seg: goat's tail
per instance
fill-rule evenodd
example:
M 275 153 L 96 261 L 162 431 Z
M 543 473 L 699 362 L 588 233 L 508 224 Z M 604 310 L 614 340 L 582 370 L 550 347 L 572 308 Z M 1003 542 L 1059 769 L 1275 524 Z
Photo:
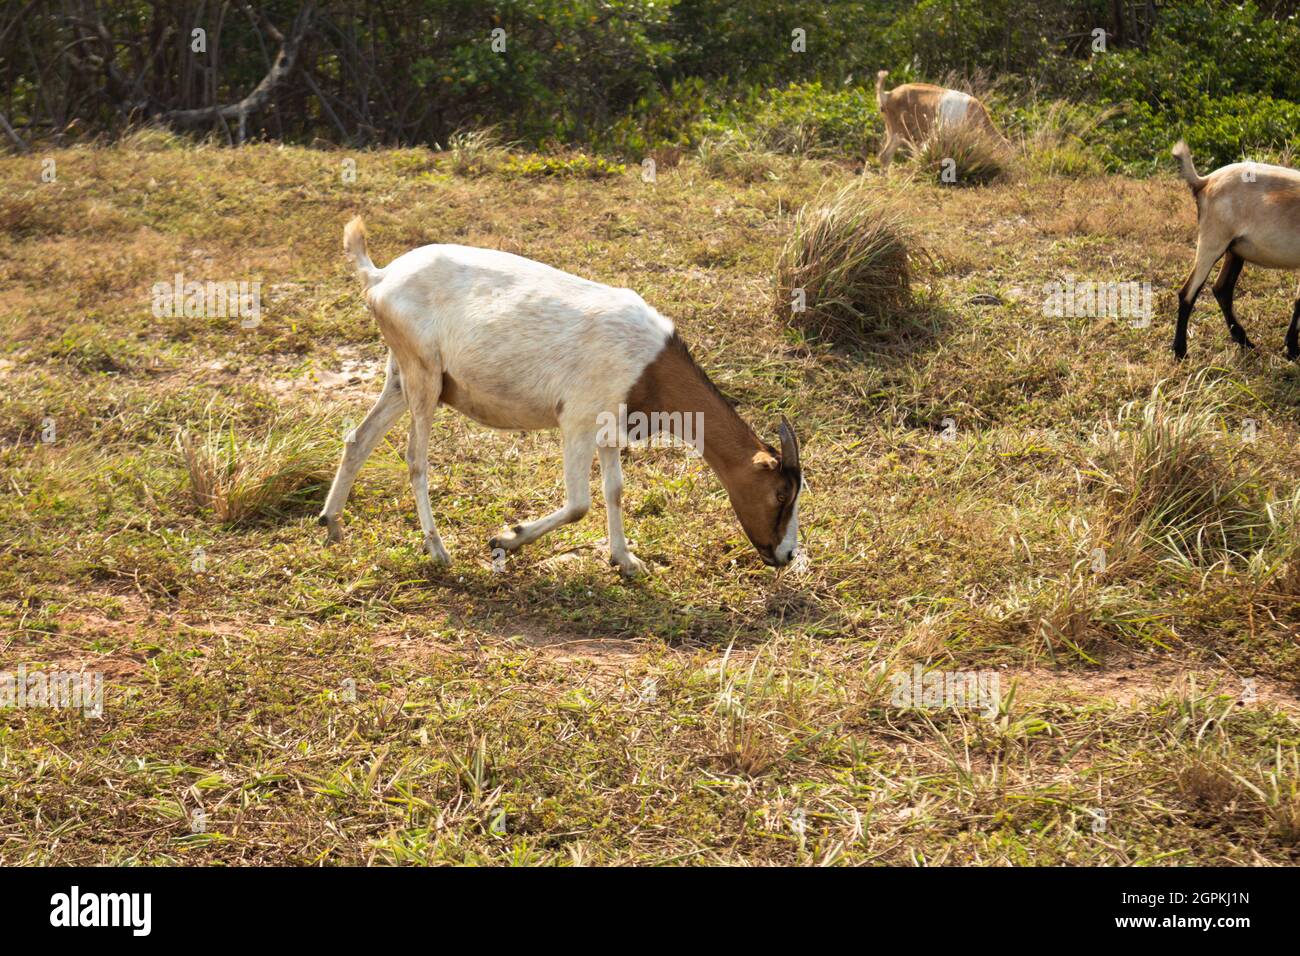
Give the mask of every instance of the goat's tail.
M 383 278 L 384 270 L 375 267 L 368 254 L 364 222 L 360 216 L 356 216 L 347 223 L 344 230 L 343 245 L 345 254 L 351 259 L 357 272 L 368 288 L 376 284 Z
M 882 88 L 889 71 L 881 70 L 877 73 L 876 86 L 876 96 L 878 107 L 883 110 L 890 94 Z
M 1208 180 L 1198 174 L 1191 155 L 1190 150 L 1185 141 L 1180 140 L 1173 148 L 1172 153 L 1179 163 L 1181 176 L 1189 185 L 1194 195 L 1199 194 Z

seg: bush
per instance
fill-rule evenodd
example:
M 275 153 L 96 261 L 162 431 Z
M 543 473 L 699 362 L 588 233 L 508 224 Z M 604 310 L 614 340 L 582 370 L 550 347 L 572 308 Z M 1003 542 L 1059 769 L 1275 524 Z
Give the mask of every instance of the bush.
M 759 149 L 794 155 L 817 155 L 836 154 L 858 156 L 877 150 L 883 129 L 875 101 L 874 90 L 856 86 L 828 89 L 818 82 L 792 84 L 784 88 L 751 90 L 741 102 L 734 104 L 710 124 L 702 124 L 705 133 L 726 129 L 739 132 Z
M 909 249 L 902 216 L 855 184 L 840 190 L 828 202 L 803 206 L 794 218 L 792 231 L 779 257 L 776 270 L 776 312 L 779 317 L 814 334 L 841 343 L 855 343 L 884 330 L 889 319 L 911 302 Z

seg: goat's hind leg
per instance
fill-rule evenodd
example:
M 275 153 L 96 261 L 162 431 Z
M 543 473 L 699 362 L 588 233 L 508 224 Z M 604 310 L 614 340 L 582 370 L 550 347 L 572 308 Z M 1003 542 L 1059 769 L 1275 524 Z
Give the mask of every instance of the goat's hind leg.
M 1297 297 L 1286 336 L 1286 350 L 1288 360 L 1293 361 L 1300 357 L 1300 287 L 1297 287 Z
M 566 505 L 539 519 L 516 525 L 508 532 L 493 537 L 488 543 L 491 550 L 513 551 L 530 543 L 558 527 L 581 519 L 589 510 L 591 501 L 590 490 L 591 465 L 596 448 L 596 433 L 590 428 L 564 432 L 564 469 L 566 493 Z
M 317 523 L 326 527 L 328 540 L 335 543 L 342 539 L 341 513 L 360 469 L 379 442 L 406 408 L 406 402 L 402 392 L 400 373 L 395 359 L 390 352 L 384 389 L 360 425 L 346 437 L 341 461 Z
M 1185 356 L 1187 349 L 1187 331 L 1189 319 L 1195 303 L 1214 265 L 1224 254 L 1226 247 L 1208 245 L 1203 238 L 1198 242 L 1196 258 L 1193 268 L 1179 293 L 1179 309 L 1173 345 L 1173 351 L 1176 358 L 1181 361 Z
M 878 155 L 878 161 L 883 172 L 888 169 L 895 153 L 901 144 L 901 138 L 893 134 L 887 134 L 886 142 Z
M 450 566 L 451 560 L 437 530 L 430 503 L 428 485 L 428 458 L 431 423 L 441 392 L 442 373 L 440 365 L 435 364 L 431 367 L 419 367 L 419 375 L 404 375 L 405 388 L 412 417 L 406 457 L 411 487 L 414 496 L 425 547 L 435 565 Z
M 1235 316 L 1234 301 L 1235 288 L 1244 265 L 1244 259 L 1229 249 L 1225 255 L 1222 268 L 1213 288 L 1213 293 L 1223 313 L 1231 338 L 1243 348 L 1255 348 Z

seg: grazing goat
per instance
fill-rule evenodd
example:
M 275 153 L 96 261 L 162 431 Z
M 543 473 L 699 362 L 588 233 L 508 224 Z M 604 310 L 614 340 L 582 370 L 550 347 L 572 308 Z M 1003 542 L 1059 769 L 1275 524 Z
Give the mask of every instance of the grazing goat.
M 359 468 L 405 408 L 412 413 L 406 460 L 426 548 L 435 563 L 445 566 L 451 560 L 436 530 L 427 485 L 429 428 L 436 405 L 446 404 L 488 427 L 513 430 L 561 429 L 567 502 L 559 510 L 491 539 L 489 548 L 511 552 L 586 514 L 590 504 L 589 480 L 593 455 L 599 456 L 607 514 L 610 561 L 629 577 L 648 569 L 628 548 L 622 526 L 620 445 L 628 439 L 626 423 L 637 415 L 659 422 L 690 418 L 704 425 L 697 446 L 724 486 L 745 533 L 766 564 L 777 567 L 790 563 L 798 542 L 798 500 L 802 485 L 798 439 L 783 417 L 779 451 L 762 441 L 695 363 L 670 322 L 631 291 L 598 284 L 505 252 L 454 245 L 429 245 L 408 252 L 379 270 L 368 257 L 363 223 L 358 216 L 344 228 L 344 248 L 366 286 L 365 298 L 389 349 L 386 385 L 367 417 L 345 443 L 342 460 L 319 519 L 333 542 L 341 539 L 340 515 Z
M 906 142 L 913 150 L 919 149 L 935 128 L 971 124 L 979 127 L 1003 144 L 1010 145 L 993 123 L 985 107 L 975 96 L 959 91 L 929 84 L 914 83 L 902 85 L 886 92 L 883 85 L 888 73 L 883 70 L 877 73 L 876 94 L 879 109 L 885 123 L 886 141 L 878 157 L 882 168 L 887 169 L 898 147 Z
M 1204 177 L 1198 175 L 1187 144 L 1180 140 L 1172 150 L 1197 203 L 1198 237 L 1195 264 L 1179 294 L 1179 309 L 1173 347 L 1177 360 L 1186 356 L 1188 321 L 1196 300 L 1214 265 L 1223 257 L 1224 264 L 1212 289 L 1223 313 L 1232 339 L 1245 349 L 1254 347 L 1236 317 L 1233 305 L 1234 289 L 1246 262 L 1272 269 L 1300 269 L 1300 172 L 1279 166 L 1242 162 L 1225 166 Z M 1300 358 L 1300 287 L 1285 340 L 1288 360 Z

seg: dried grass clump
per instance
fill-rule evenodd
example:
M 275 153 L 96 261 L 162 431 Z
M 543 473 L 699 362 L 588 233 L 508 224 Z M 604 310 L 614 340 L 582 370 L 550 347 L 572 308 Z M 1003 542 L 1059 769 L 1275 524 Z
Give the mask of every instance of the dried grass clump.
M 721 135 L 703 137 L 697 148 L 697 159 L 701 167 L 710 177 L 717 178 L 735 179 L 745 182 L 758 182 L 775 176 L 775 156 L 760 147 L 745 134 L 734 130 L 727 130 Z
M 457 131 L 449 137 L 447 148 L 450 170 L 456 176 L 473 177 L 495 172 L 509 155 L 508 144 L 503 143 L 495 126 L 478 129 Z
M 792 231 L 778 259 L 776 273 L 776 311 L 782 319 L 820 337 L 843 343 L 853 343 L 888 330 L 892 319 L 911 304 L 910 240 L 900 211 L 875 198 L 860 185 L 854 184 L 838 190 L 828 202 L 805 205 L 795 216 Z
M 211 422 L 203 432 L 182 431 L 176 439 L 188 472 L 190 498 L 198 508 L 209 509 L 219 522 L 231 524 L 246 523 L 257 519 L 280 518 L 314 508 L 332 477 L 340 448 L 339 438 L 319 419 L 292 422 L 276 421 L 259 437 L 240 436 L 232 423 Z
M 1013 155 L 1009 145 L 974 123 L 938 125 L 917 152 L 917 160 L 926 176 L 942 185 L 969 186 L 987 185 L 1009 178 L 1013 168 Z
M 1116 534 L 1159 546 L 1170 556 L 1199 565 L 1247 562 L 1254 553 L 1284 545 L 1294 532 L 1286 501 L 1270 502 L 1266 478 L 1246 453 L 1247 443 L 1224 424 L 1231 405 L 1216 395 L 1219 383 L 1198 379 L 1188 383 L 1176 400 L 1168 399 L 1157 385 L 1150 400 L 1125 404 L 1114 424 L 1103 434 L 1091 463 L 1093 476 L 1101 482 Z

